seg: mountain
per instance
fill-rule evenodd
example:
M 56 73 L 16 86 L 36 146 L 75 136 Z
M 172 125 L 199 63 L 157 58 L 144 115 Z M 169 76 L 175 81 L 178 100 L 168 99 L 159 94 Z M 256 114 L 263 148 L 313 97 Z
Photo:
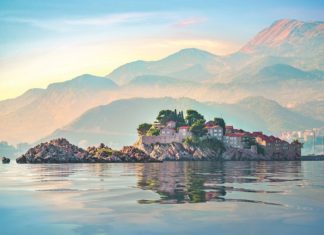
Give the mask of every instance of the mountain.
M 281 82 L 289 80 L 294 80 L 310 82 L 319 81 L 324 81 L 324 75 L 323 71 L 305 71 L 286 64 L 275 64 L 273 65 L 264 67 L 255 74 L 251 73 L 247 74 L 241 74 L 233 80 L 236 82 L 251 82 L 255 83 L 256 82 L 260 83 L 265 82 L 270 83 L 277 82 Z
M 58 128 L 70 122 L 88 109 L 95 106 L 110 102 L 109 93 L 118 87 L 115 83 L 108 79 L 86 74 L 64 82 L 52 84 L 43 90 L 32 90 L 15 99 L 1 102 L 0 106 L 10 106 L 12 110 L 0 114 L 0 139 L 13 143 L 22 142 L 32 142 L 49 134 Z
M 196 84 L 196 83 L 188 81 L 184 81 L 176 79 L 171 77 L 155 75 L 142 75 L 132 79 L 127 85 L 127 87 L 130 86 L 141 86 L 139 87 L 148 86 L 179 86 L 183 85 L 186 86 L 192 84 Z
M 323 121 L 321 121 L 305 116 L 301 114 L 288 109 L 281 106 L 276 102 L 271 100 L 266 99 L 263 97 L 249 97 L 239 101 L 238 105 L 245 109 L 246 111 L 251 113 L 256 116 L 262 120 L 266 123 L 267 128 L 273 132 L 278 134 L 279 133 L 286 130 L 292 130 L 305 129 L 309 128 L 313 126 L 317 126 L 318 127 L 324 124 Z
M 318 52 L 318 49 L 323 48 L 324 30 L 323 26 L 324 22 L 305 22 L 296 20 L 284 19 L 276 21 L 270 26 L 266 28 L 259 33 L 243 47 L 240 51 L 248 54 L 255 53 L 271 53 L 272 55 L 277 54 L 290 56 L 300 52 L 301 51 L 305 52 L 306 50 L 310 50 L 308 54 L 310 55 L 314 52 Z
M 314 116 L 318 117 L 319 120 L 324 121 L 324 100 L 315 100 L 313 101 L 312 101 L 300 104 L 292 108 L 293 111 L 298 112 L 306 116 L 312 117 Z
M 116 69 L 108 75 L 106 77 L 121 85 L 127 84 L 136 77 L 146 75 L 155 75 L 171 77 L 181 80 L 199 82 L 211 80 L 218 82 L 227 82 L 231 81 L 231 77 L 245 72 L 250 73 L 254 70 L 259 70 L 265 67 L 277 64 L 285 64 L 300 68 L 307 70 L 313 70 L 315 69 L 324 70 L 324 22 L 306 22 L 294 20 L 283 19 L 275 22 L 270 26 L 260 32 L 237 52 L 227 56 L 217 56 L 205 51 L 193 48 L 184 49 L 163 59 L 155 61 L 137 61 L 126 64 Z
M 227 124 L 233 124 L 237 127 L 252 131 L 255 130 L 261 130 L 267 133 L 278 133 L 285 130 L 295 130 L 301 128 L 306 128 L 323 125 L 323 122 L 310 118 L 294 112 L 281 106 L 276 102 L 259 97 L 251 97 L 243 100 L 236 104 L 228 104 L 206 103 L 200 102 L 187 98 L 174 99 L 166 97 L 167 98 L 137 98 L 115 101 L 107 105 L 100 106 L 89 110 L 74 121 L 63 128 L 57 130 L 49 136 L 41 141 L 62 137 L 68 138 L 71 142 L 82 146 L 93 145 L 103 142 L 116 148 L 134 143 L 137 137 L 136 129 L 140 123 L 147 122 L 153 122 L 161 109 L 175 109 L 180 110 L 195 109 L 202 113 L 207 120 L 217 117 L 222 117 L 226 120 Z
M 47 89 L 50 90 L 78 90 L 83 89 L 88 90 L 86 89 L 99 90 L 110 89 L 114 89 L 118 87 L 118 85 L 111 80 L 102 77 L 96 76 L 89 74 L 85 74 L 72 79 L 67 81 L 56 83 L 50 84 Z
M 44 89 L 34 88 L 27 91 L 23 94 L 19 96 L 16 98 L 0 101 L 0 105 L 1 115 L 4 115 L 15 111 L 22 107 L 27 105 L 31 103 L 38 98 L 44 93 Z
M 127 84 L 136 77 L 144 75 L 155 75 L 173 77 L 182 80 L 186 80 L 199 82 L 205 80 L 212 78 L 218 71 L 224 67 L 224 63 L 220 57 L 199 49 L 190 48 L 188 49 L 184 49 L 163 59 L 156 61 L 137 61 L 126 64 L 118 68 L 108 75 L 106 77 L 121 85 Z

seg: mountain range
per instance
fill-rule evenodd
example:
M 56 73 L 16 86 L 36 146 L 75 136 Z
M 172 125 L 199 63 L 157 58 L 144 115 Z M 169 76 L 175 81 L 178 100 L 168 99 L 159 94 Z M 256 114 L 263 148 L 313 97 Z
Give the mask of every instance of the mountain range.
M 260 32 L 237 52 L 226 56 L 220 56 L 194 48 L 184 49 L 160 60 L 154 61 L 135 61 L 119 67 L 106 76 L 102 77 L 86 74 L 64 82 L 51 84 L 45 89 L 32 89 L 17 98 L 0 101 L 0 140 L 5 140 L 11 143 L 26 142 L 33 143 L 48 137 L 70 137 L 73 143 L 88 143 L 93 144 L 104 139 L 106 143 L 119 144 L 130 144 L 136 136 L 136 125 L 141 121 L 152 121 L 158 110 L 162 108 L 179 109 L 196 108 L 209 117 L 217 115 L 222 116 L 230 123 L 242 128 L 262 130 L 268 133 L 277 133 L 281 131 L 317 127 L 323 125 L 324 107 L 324 22 L 306 22 L 285 19 L 277 21 Z
M 97 144 L 101 142 L 106 143 L 116 148 L 135 142 L 137 137 L 136 130 L 139 124 L 145 122 L 152 123 L 155 119 L 159 111 L 163 109 L 174 109 L 181 110 L 194 109 L 204 114 L 207 120 L 211 120 L 215 117 L 223 117 L 227 123 L 244 129 L 250 131 L 257 130 L 261 130 L 268 134 L 273 133 L 277 134 L 284 130 L 294 130 L 299 128 L 306 129 L 315 126 L 323 125 L 322 121 L 316 120 L 290 110 L 281 106 L 276 102 L 260 97 L 250 97 L 242 100 L 235 104 L 204 103 L 188 98 L 181 98 L 177 99 L 165 97 L 163 98 L 135 98 L 115 101 L 107 105 L 99 106 L 89 110 L 68 125 L 62 128 L 57 130 L 52 134 L 41 141 L 43 141 L 64 136 L 77 145 L 85 146 Z

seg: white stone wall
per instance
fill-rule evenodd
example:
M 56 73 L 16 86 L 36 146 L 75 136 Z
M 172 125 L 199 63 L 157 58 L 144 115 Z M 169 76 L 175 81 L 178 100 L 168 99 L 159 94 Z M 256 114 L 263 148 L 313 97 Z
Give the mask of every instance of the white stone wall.
M 140 141 L 144 144 L 153 144 L 157 143 L 166 144 L 175 142 L 180 143 L 182 143 L 186 137 L 184 136 L 178 135 L 180 134 L 174 134 L 176 135 L 164 136 L 160 136 L 162 135 L 156 136 L 140 136 Z

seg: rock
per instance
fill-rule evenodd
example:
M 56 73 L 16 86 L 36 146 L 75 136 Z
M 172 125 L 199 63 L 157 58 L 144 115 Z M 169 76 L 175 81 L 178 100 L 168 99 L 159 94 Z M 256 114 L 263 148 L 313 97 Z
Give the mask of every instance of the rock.
M 144 152 L 132 146 L 128 146 L 124 147 L 121 151 L 114 150 L 107 146 L 102 143 L 97 147 L 89 147 L 85 150 L 78 147 L 69 143 L 66 139 L 56 139 L 49 142 L 42 143 L 28 150 L 25 154 L 20 157 L 16 159 L 16 162 L 21 164 L 24 163 L 101 163 L 124 162 L 156 162 L 157 160 L 151 157 Z
M 120 152 L 120 157 L 123 161 L 130 162 L 155 162 L 160 161 L 156 159 L 151 157 L 143 151 L 133 146 L 124 146 L 122 150 Z
M 299 156 L 285 156 L 287 155 L 274 156 L 264 155 L 253 152 L 249 149 L 242 149 L 227 147 L 220 145 L 214 145 L 212 141 L 207 141 L 207 145 L 202 145 L 205 147 L 199 147 L 193 144 L 181 143 L 162 144 L 158 143 L 150 145 L 146 145 L 142 143 L 136 143 L 135 146 L 140 149 L 153 158 L 162 161 L 193 161 L 197 160 L 201 161 L 203 160 L 216 161 L 214 160 L 223 161 L 254 161 L 285 160 L 297 160 Z
M 42 143 L 28 150 L 25 154 L 15 160 L 18 163 L 77 163 L 92 162 L 92 156 L 86 151 L 76 146 L 71 144 L 64 138 L 52 140 L 50 142 Z
M 10 163 L 10 159 L 5 157 L 2 157 L 2 163 L 5 164 L 9 164 Z

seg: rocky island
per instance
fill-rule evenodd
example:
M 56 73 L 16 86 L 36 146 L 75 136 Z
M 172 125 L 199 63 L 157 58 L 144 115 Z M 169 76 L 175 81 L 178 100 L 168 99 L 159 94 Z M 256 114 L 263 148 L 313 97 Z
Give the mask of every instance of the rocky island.
M 161 110 L 153 124 L 145 123 L 139 125 L 138 129 L 139 138 L 134 146 L 142 150 L 153 158 L 163 161 L 168 160 L 300 160 L 302 144 L 297 141 L 290 143 L 273 136 L 268 136 L 259 131 L 255 132 L 249 132 L 241 129 L 237 129 L 230 125 L 226 125 L 224 118 L 216 117 L 211 121 L 206 121 L 203 115 L 195 110 L 187 110 L 185 117 L 182 111 L 173 110 Z
M 125 162 L 151 162 L 174 161 L 223 161 L 236 160 L 240 161 L 253 160 L 301 160 L 301 149 L 302 145 L 297 141 L 289 143 L 273 136 L 268 136 L 260 132 L 248 132 L 241 129 L 236 129 L 232 126 L 226 126 L 224 121 L 221 117 L 207 122 L 201 114 L 194 110 L 187 110 L 185 118 L 182 112 L 167 110 L 162 110 L 153 124 L 146 123 L 140 124 L 137 130 L 139 135 L 137 142 L 132 146 L 125 146 L 120 150 L 114 150 L 102 143 L 97 147 L 89 147 L 85 150 L 70 143 L 64 138 L 56 139 L 38 145 L 30 149 L 20 157 L 16 159 L 16 163 L 102 163 Z

